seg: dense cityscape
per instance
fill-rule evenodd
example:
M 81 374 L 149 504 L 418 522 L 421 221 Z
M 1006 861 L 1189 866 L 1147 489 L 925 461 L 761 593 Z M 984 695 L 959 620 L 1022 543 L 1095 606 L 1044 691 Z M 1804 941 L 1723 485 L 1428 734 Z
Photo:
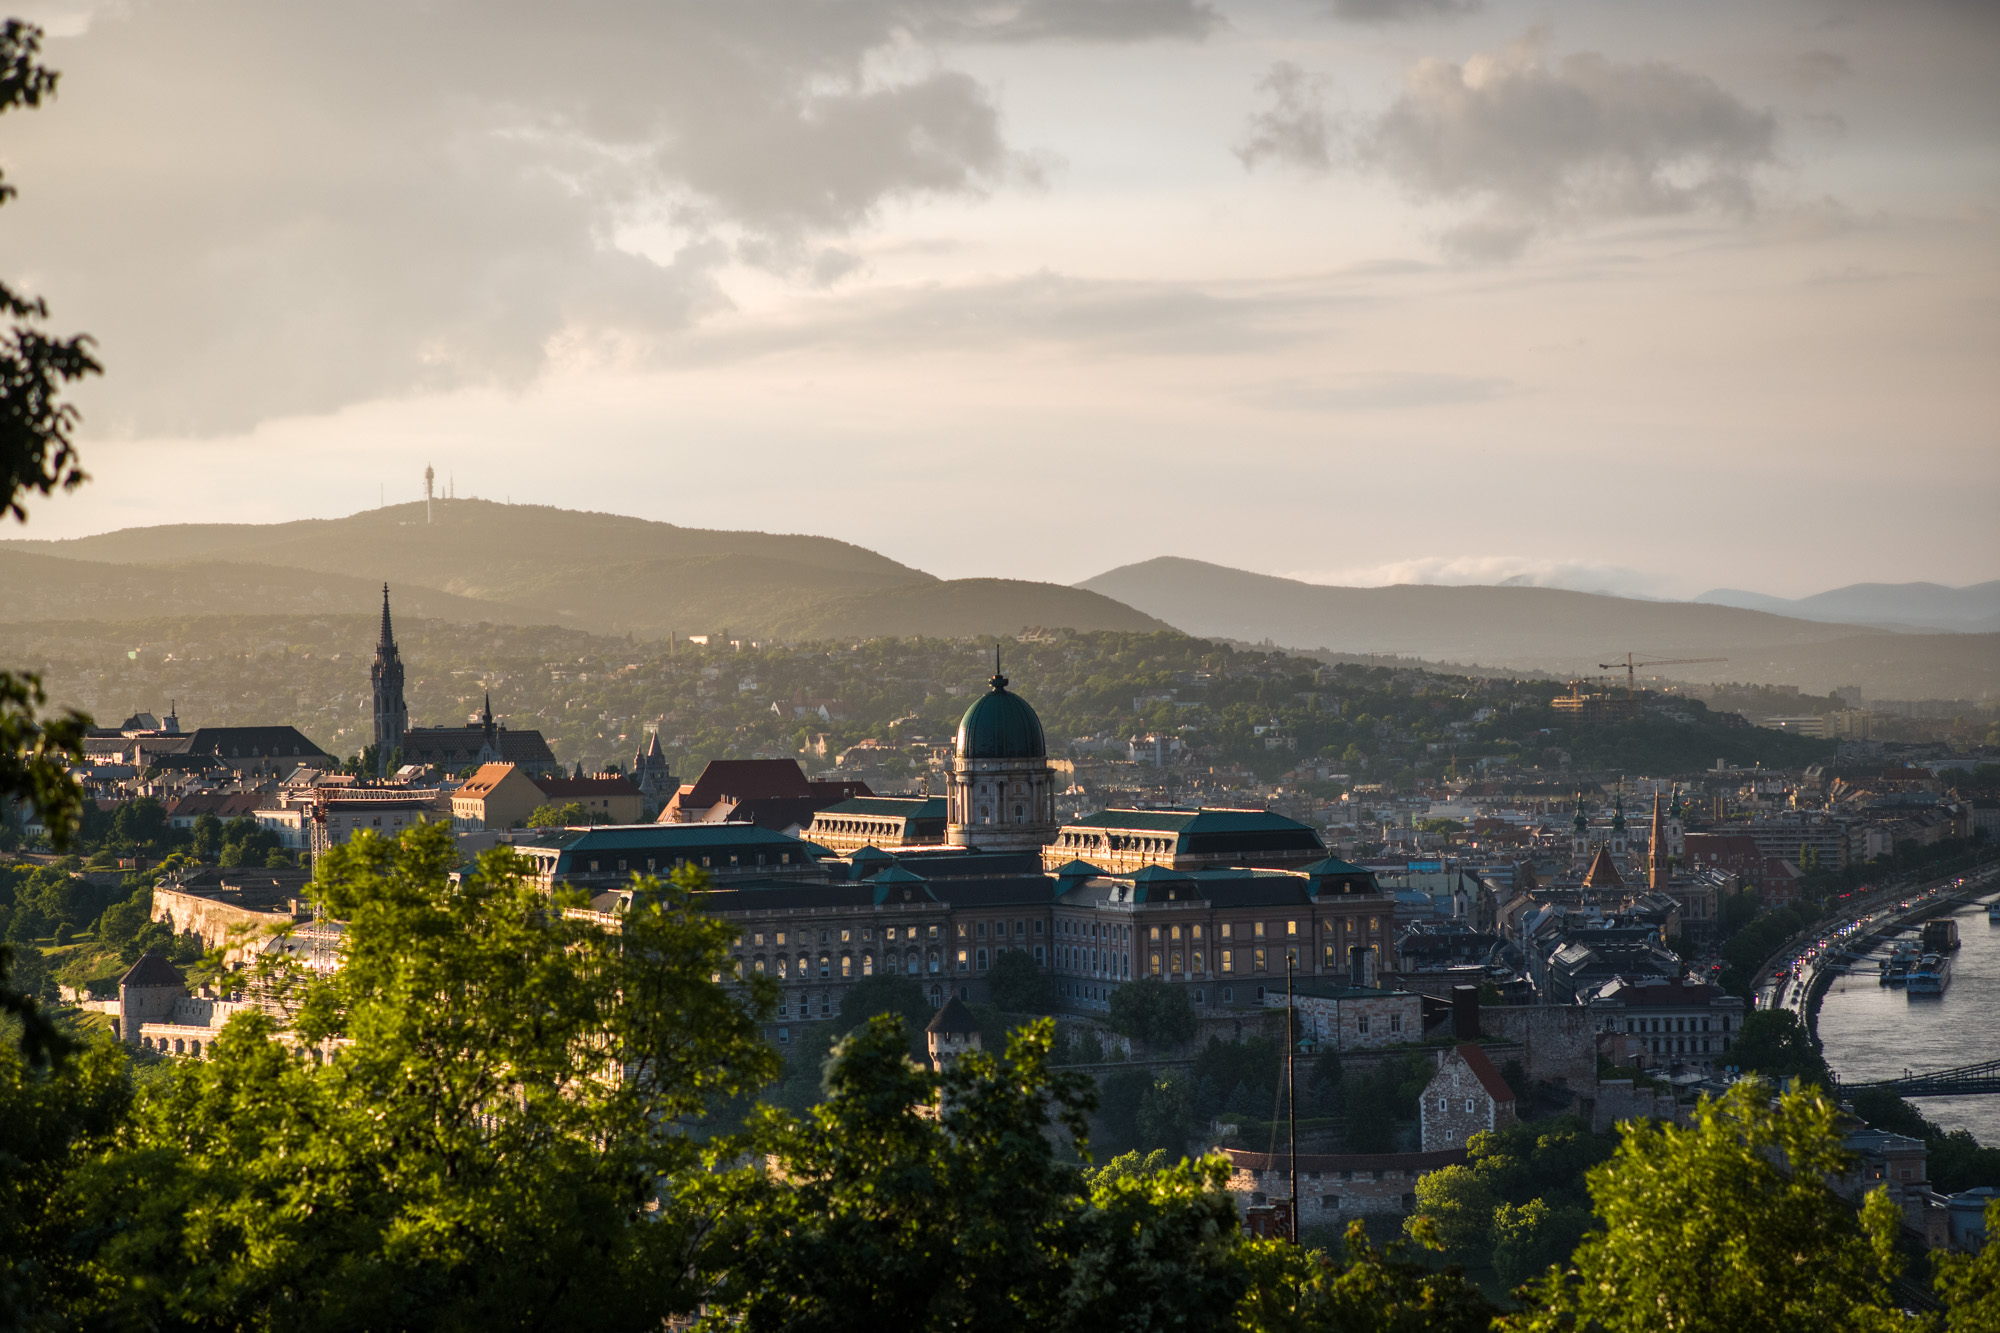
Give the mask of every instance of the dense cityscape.
M 185 0 L 0 20 L 0 157 L 8 263 L 0 319 L 0 1329 L 366 1333 L 483 1329 L 807 1333 L 2000 1333 L 2000 599 L 1993 345 L 1997 9 L 1791 0 L 1738 8 L 1457 0 L 1144 0 L 581 6 L 521 15 L 466 3 L 252 6 Z

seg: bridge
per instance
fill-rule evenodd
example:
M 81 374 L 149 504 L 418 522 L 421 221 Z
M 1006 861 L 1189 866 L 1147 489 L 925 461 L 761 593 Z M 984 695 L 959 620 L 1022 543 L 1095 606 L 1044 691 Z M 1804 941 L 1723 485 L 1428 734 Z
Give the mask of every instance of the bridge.
M 1863 1091 L 1888 1091 L 1905 1098 L 1986 1094 L 2000 1093 L 2000 1060 L 1978 1064 L 1920 1073 L 1907 1073 L 1902 1078 L 1861 1083 L 1842 1083 L 1837 1086 L 1840 1094 L 1851 1094 Z

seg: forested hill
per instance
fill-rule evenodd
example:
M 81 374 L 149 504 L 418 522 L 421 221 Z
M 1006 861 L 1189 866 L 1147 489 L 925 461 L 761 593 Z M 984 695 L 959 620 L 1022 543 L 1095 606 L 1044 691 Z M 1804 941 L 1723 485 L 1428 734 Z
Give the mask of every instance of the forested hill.
M 385 581 L 411 602 L 420 612 L 469 623 L 556 624 L 649 638 L 727 631 L 749 635 L 1012 634 L 1030 626 L 1146 631 L 1167 628 L 1162 622 L 1094 592 L 1053 584 L 994 579 L 942 580 L 853 544 L 814 536 L 695 529 L 623 516 L 473 500 L 382 507 L 341 518 L 266 525 L 186 525 L 137 528 L 72 540 L 0 542 L 0 620 L 23 621 L 63 615 L 111 619 L 176 613 L 237 615 L 370 612 Z
M 1111 570 L 1079 584 L 1168 621 L 1186 632 L 1310 651 L 1418 657 L 1578 676 L 1604 674 L 1603 662 L 1621 662 L 1629 651 L 1640 660 L 1724 658 L 1660 667 L 1665 679 L 1786 684 L 1822 694 L 1847 685 L 1884 698 L 1981 698 L 2000 693 L 2000 634 L 1906 634 L 1719 605 L 1645 600 L 1540 587 L 1411 585 L 1369 588 L 1322 586 L 1193 560 L 1163 557 Z
M 1615 726 L 1556 716 L 1546 703 L 1561 687 L 1551 680 L 1481 680 L 1425 670 L 1335 666 L 1178 635 L 1097 633 L 1005 644 L 1005 671 L 1042 716 L 1053 754 L 1123 753 L 1123 738 L 1145 730 L 1173 734 L 1200 754 L 1200 768 L 1237 766 L 1268 780 L 1302 764 L 1337 765 L 1358 781 L 1414 781 L 1489 758 L 1516 769 L 1560 765 L 1659 772 L 1705 769 L 1717 759 L 1787 768 L 1830 758 L 1832 744 L 1747 726 L 1688 700 Z M 913 737 L 948 746 L 959 717 L 992 672 L 991 640 L 887 638 L 727 650 L 643 642 L 554 628 L 523 629 L 412 618 L 399 623 L 411 716 L 420 726 L 462 722 L 490 690 L 495 711 L 511 726 L 542 729 L 563 763 L 626 763 L 655 723 L 680 773 L 709 759 L 798 754 L 818 768 L 851 743 L 872 737 L 904 756 L 924 749 Z M 110 721 L 177 703 L 182 725 L 291 723 L 331 753 L 353 755 L 370 737 L 368 672 L 377 621 L 369 614 L 337 617 L 211 617 L 119 623 L 0 624 L 0 657 L 45 672 L 51 697 Z M 800 717 L 797 702 L 828 703 L 835 718 Z M 824 735 L 826 755 L 807 758 L 801 747 Z

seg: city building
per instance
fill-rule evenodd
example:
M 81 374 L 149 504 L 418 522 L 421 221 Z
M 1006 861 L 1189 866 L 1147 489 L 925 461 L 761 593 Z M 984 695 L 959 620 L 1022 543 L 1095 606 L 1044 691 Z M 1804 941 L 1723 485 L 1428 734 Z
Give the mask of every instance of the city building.
M 464 782 L 450 793 L 453 827 L 459 831 L 500 830 L 523 827 L 529 815 L 546 801 L 543 791 L 524 768 L 511 763 L 490 763 L 482 765 Z
M 1616 1064 L 1650 1067 L 1679 1063 L 1707 1069 L 1728 1065 L 1727 1055 L 1746 1013 L 1744 1001 L 1713 984 L 1681 978 L 1621 975 L 1598 989 L 1585 1003 L 1601 1035 L 1600 1047 Z
M 870 845 L 884 848 L 944 845 L 947 822 L 947 801 L 944 797 L 913 796 L 865 796 L 843 801 L 818 811 L 803 832 L 804 838 L 836 851 L 853 851 Z
M 1480 1046 L 1464 1042 L 1447 1053 L 1419 1100 L 1421 1148 L 1425 1153 L 1462 1149 L 1473 1134 L 1501 1130 L 1516 1123 L 1515 1095 Z
M 1129 873 L 1149 866 L 1181 871 L 1229 867 L 1300 868 L 1327 858 L 1326 847 L 1316 829 L 1265 809 L 1161 808 L 1157 809 L 1110 809 L 1083 817 L 1060 828 L 1042 853 L 1051 868 L 1073 859 L 1082 859 L 1113 873 Z
M 384 585 L 380 634 L 371 671 L 377 779 L 386 779 L 398 764 L 422 765 L 450 775 L 488 763 L 513 763 L 533 774 L 552 774 L 558 770 L 554 756 L 538 730 L 511 730 L 494 719 L 489 693 L 479 714 L 463 727 L 412 727 L 404 694 L 405 670 L 393 635 L 388 584 Z
M 996 646 L 994 675 L 989 682 L 989 692 L 972 703 L 961 719 L 947 786 L 948 818 L 946 838 L 951 844 L 991 850 L 1029 850 L 1044 847 L 1056 834 L 1055 781 L 1040 720 L 1033 707 L 1007 689 Z

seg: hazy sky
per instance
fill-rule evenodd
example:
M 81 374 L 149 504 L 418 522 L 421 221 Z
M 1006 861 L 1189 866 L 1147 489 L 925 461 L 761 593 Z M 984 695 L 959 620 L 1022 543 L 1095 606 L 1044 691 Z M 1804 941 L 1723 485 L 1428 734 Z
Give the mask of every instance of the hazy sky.
M 696 0 L 530 6 L 505 0 L 128 0 L 33 8 L 64 81 L 53 105 L 0 119 L 0 162 L 22 193 L 0 213 L 0 271 L 49 296 L 58 328 L 96 334 L 109 375 L 82 395 L 87 488 L 34 506 L 26 536 L 64 536 L 135 524 L 328 516 L 419 495 L 426 461 L 468 495 L 847 538 L 940 574 L 1076 578 L 1167 553 L 1338 582 L 1540 580 L 1676 596 L 1722 584 L 1795 595 L 1862 579 L 1970 582 L 2000 575 L 2000 5 L 1909 0 L 1513 4 L 1478 0 Z

